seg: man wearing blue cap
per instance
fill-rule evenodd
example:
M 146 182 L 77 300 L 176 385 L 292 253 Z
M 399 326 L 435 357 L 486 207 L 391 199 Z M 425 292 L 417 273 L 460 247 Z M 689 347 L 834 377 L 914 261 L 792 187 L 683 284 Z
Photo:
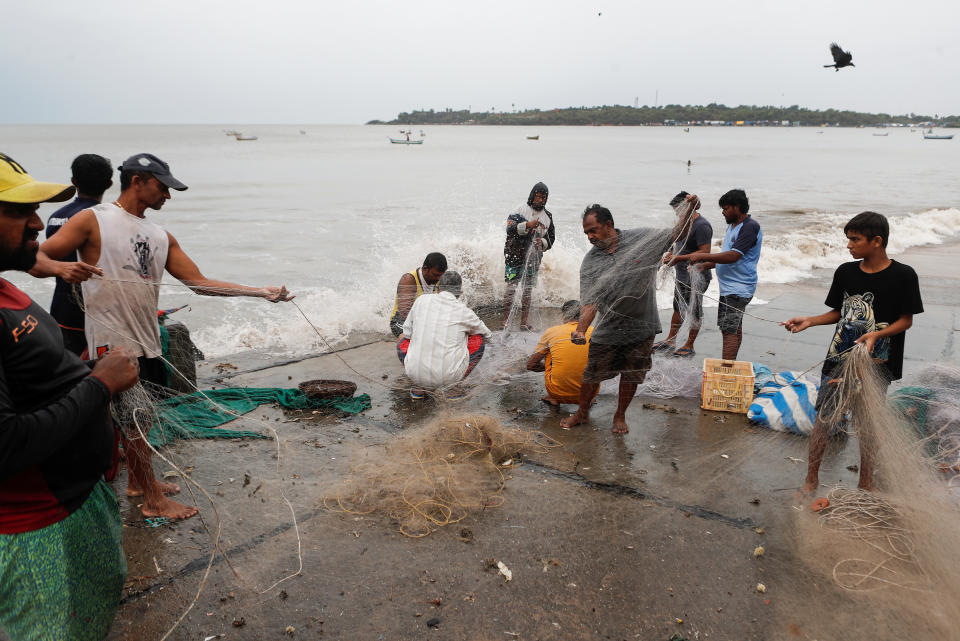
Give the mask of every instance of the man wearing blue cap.
M 207 278 L 170 233 L 146 218 L 146 209 L 160 210 L 171 196 L 170 189 L 184 191 L 188 187 L 172 175 L 168 164 L 151 154 L 141 153 L 128 158 L 119 169 L 121 193 L 117 201 L 98 205 L 77 214 L 41 246 L 40 252 L 52 259 L 59 259 L 77 249 L 81 260 L 102 270 L 102 278 L 83 281 L 83 293 L 86 315 L 85 333 L 92 357 L 122 345 L 139 356 L 140 379 L 151 392 L 167 387 L 167 374 L 162 355 L 156 312 L 158 308 L 158 288 L 165 270 L 199 294 L 214 296 L 250 296 L 277 302 L 293 299 L 285 287 L 256 288 Z M 122 420 L 129 465 L 128 496 L 143 496 L 142 512 L 145 517 L 189 518 L 197 513 L 196 508 L 173 501 L 165 495 L 179 493 L 177 484 L 160 482 L 153 474 L 150 450 L 143 437 L 150 424 L 137 425 L 132 416 Z M 45 276 L 43 264 L 32 274 Z

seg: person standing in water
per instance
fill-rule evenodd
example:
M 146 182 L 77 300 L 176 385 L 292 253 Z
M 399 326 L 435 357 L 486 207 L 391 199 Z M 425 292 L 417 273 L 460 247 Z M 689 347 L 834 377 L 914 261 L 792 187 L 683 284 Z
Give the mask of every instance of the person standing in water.
M 555 231 L 552 215 L 545 207 L 549 194 L 547 186 L 539 181 L 532 189 L 525 205 L 520 206 L 508 216 L 506 227 L 506 239 L 504 247 L 506 292 L 504 299 L 503 328 L 506 329 L 518 289 L 521 288 L 521 307 L 520 330 L 533 331 L 528 321 L 532 290 L 537 281 L 537 276 L 544 252 L 550 249 L 555 241 Z

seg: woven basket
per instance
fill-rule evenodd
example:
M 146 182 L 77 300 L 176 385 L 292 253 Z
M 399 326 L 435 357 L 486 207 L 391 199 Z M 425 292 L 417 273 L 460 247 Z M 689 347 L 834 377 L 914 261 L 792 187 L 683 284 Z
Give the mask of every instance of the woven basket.
M 312 399 L 319 400 L 341 398 L 349 398 L 353 396 L 357 388 L 356 383 L 348 381 L 338 380 L 331 380 L 318 379 L 303 382 L 299 384 L 298 388 L 307 396 Z

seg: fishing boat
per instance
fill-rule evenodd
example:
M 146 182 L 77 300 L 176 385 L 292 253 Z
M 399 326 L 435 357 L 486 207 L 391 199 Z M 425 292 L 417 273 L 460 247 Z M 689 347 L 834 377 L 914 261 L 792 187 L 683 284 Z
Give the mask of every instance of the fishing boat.
M 539 140 L 539 135 L 534 135 L 536 136 L 526 136 L 526 139 L 529 140 Z
M 424 142 L 422 139 L 418 140 L 413 140 L 399 139 L 389 138 L 390 143 L 394 144 L 415 145 L 420 145 Z
M 247 136 L 239 133 L 234 137 L 238 141 L 254 141 L 258 139 L 258 137 L 256 136 Z
M 937 134 L 933 134 L 933 129 L 929 128 L 923 135 L 923 139 L 945 140 L 949 140 L 953 138 L 953 134 L 942 134 L 944 135 Z
M 889 135 L 888 131 L 884 133 L 874 133 L 871 135 L 878 137 L 885 137 Z

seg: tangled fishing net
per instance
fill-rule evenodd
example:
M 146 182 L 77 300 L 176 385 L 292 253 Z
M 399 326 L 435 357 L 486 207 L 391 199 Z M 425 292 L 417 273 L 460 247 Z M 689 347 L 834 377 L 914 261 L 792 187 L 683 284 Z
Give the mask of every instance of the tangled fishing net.
M 957 487 L 960 476 L 960 368 L 939 364 L 926 367 L 918 374 L 916 385 L 900 388 L 892 397 L 893 404 L 909 421 L 925 444 L 927 453 L 941 472 L 948 476 L 951 485 Z
M 355 514 L 379 514 L 392 520 L 403 535 L 410 537 L 424 537 L 441 527 L 459 522 L 469 516 L 504 504 L 503 492 L 511 468 L 520 463 L 524 455 L 545 453 L 561 444 L 542 433 L 511 428 L 488 416 L 465 415 L 443 418 L 409 431 L 385 445 L 363 450 L 348 477 L 322 501 L 328 509 Z
M 960 592 L 960 575 L 955 571 L 960 564 L 960 530 L 956 527 L 960 511 L 927 451 L 925 441 L 917 438 L 908 418 L 886 400 L 887 381 L 862 344 L 849 351 L 839 373 L 837 403 L 822 417 L 829 421 L 848 420 L 847 430 L 858 437 L 861 450 L 876 463 L 878 491 L 834 489 L 829 496 L 830 506 L 821 512 L 820 521 L 824 528 L 857 540 L 854 554 L 837 562 L 833 569 L 834 581 L 843 588 L 859 592 L 888 588 L 924 592 L 923 610 L 927 617 L 945 630 L 955 630 L 956 595 Z

